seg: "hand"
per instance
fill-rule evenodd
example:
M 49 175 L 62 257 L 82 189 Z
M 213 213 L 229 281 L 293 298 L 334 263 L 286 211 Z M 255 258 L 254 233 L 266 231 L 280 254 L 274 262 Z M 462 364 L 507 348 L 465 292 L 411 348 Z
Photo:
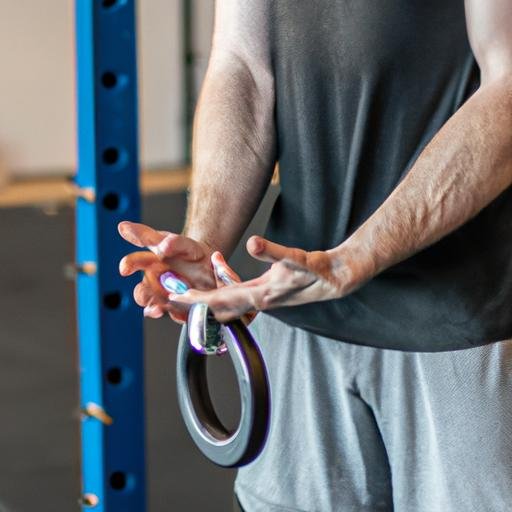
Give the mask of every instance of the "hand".
M 166 312 L 174 320 L 180 323 L 186 321 L 187 317 L 188 306 L 168 302 L 168 292 L 161 286 L 159 278 L 161 274 L 167 271 L 171 271 L 179 275 L 188 286 L 201 290 L 207 290 L 216 287 L 216 280 L 210 259 L 213 251 L 207 244 L 193 240 L 185 236 L 164 231 L 157 231 L 146 225 L 129 222 L 121 222 L 118 227 L 120 235 L 129 242 L 138 247 L 147 247 L 150 251 L 138 251 L 125 256 L 121 261 L 119 266 L 121 275 L 128 276 L 138 271 L 144 271 L 144 278 L 134 289 L 134 299 L 139 306 L 144 307 L 145 316 L 153 318 L 161 318 Z M 237 275 L 233 273 L 232 277 L 239 280 Z
M 207 303 L 218 321 L 225 322 L 238 318 L 250 311 L 260 311 L 279 307 L 296 305 L 339 298 L 352 291 L 353 287 L 350 271 L 336 251 L 318 251 L 310 252 L 273 243 L 260 237 L 251 237 L 247 243 L 247 250 L 256 259 L 273 263 L 269 270 L 256 279 L 209 291 L 191 289 L 182 295 L 170 294 L 169 298 L 172 302 L 182 304 Z

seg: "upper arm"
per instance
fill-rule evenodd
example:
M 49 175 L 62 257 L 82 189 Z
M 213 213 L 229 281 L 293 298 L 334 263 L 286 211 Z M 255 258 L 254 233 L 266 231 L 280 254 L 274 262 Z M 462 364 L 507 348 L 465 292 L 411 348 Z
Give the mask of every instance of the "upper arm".
M 470 42 L 474 53 L 482 72 L 482 82 L 489 81 L 507 75 L 512 75 L 512 0 L 465 0 L 466 18 Z
M 269 28 L 269 0 L 216 0 L 215 11 L 215 19 L 211 59 L 228 57 L 233 55 L 246 61 L 270 68 L 270 53 L 268 32 Z

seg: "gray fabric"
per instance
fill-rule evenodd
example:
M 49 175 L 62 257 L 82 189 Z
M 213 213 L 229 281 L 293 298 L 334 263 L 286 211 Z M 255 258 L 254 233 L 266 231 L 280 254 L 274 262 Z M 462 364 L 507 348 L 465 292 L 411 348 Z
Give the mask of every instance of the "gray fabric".
M 276 88 L 276 117 L 281 188 L 266 234 L 272 241 L 309 250 L 329 250 L 344 241 L 379 207 L 414 164 L 421 151 L 443 125 L 479 86 L 479 70 L 469 45 L 465 21 L 464 0 L 281 0 L 270 2 L 270 43 Z M 276 310 L 271 313 L 287 323 L 338 340 L 402 350 L 437 351 L 460 349 L 512 337 L 512 236 L 512 187 L 467 224 L 430 248 L 384 272 L 356 292 L 343 299 Z
M 245 512 L 242 508 L 236 494 L 234 494 L 233 497 L 233 512 Z
M 379 349 L 334 341 L 287 325 L 267 315 L 259 314 L 252 327 L 268 366 L 272 397 L 272 418 L 269 439 L 261 456 L 250 465 L 240 470 L 234 488 L 245 512 L 303 511 L 308 512 L 362 512 L 366 511 L 423 512 L 509 512 L 512 505 L 512 340 L 460 351 L 437 353 L 416 353 Z

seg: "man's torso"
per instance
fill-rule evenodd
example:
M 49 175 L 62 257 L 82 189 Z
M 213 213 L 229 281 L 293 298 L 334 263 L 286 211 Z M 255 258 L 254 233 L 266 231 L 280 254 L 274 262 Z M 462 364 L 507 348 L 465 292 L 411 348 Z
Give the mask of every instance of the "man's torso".
M 425 2 L 418 0 L 281 0 L 271 3 L 269 16 L 271 54 L 276 83 L 276 117 L 282 190 L 274 208 L 267 231 L 269 239 L 310 250 L 329 249 L 341 243 L 378 208 L 410 168 L 428 142 L 479 85 L 479 73 L 467 39 L 463 0 Z M 329 302 L 276 310 L 273 314 L 287 322 L 328 337 L 388 348 L 425 351 L 452 350 L 507 338 L 512 335 L 512 319 L 506 310 L 512 295 L 512 269 L 509 262 L 512 201 L 508 190 L 472 221 L 431 248 L 386 271 L 349 297 Z

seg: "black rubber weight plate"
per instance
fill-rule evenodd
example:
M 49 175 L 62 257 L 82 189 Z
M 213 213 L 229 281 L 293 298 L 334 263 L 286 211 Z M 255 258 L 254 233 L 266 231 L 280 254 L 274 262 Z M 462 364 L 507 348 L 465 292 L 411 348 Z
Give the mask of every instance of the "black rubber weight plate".
M 223 467 L 238 467 L 248 464 L 258 456 L 264 445 L 268 433 L 270 412 L 270 395 L 267 374 L 261 354 L 256 343 L 245 326 L 240 320 L 223 325 L 225 341 L 237 376 L 241 399 L 241 415 L 238 427 L 232 432 L 228 431 L 220 421 L 214 409 L 207 386 L 206 362 L 208 357 L 195 352 L 189 344 L 186 325 L 182 330 L 177 354 L 177 390 L 180 409 L 186 426 L 193 440 L 203 454 L 214 463 Z

